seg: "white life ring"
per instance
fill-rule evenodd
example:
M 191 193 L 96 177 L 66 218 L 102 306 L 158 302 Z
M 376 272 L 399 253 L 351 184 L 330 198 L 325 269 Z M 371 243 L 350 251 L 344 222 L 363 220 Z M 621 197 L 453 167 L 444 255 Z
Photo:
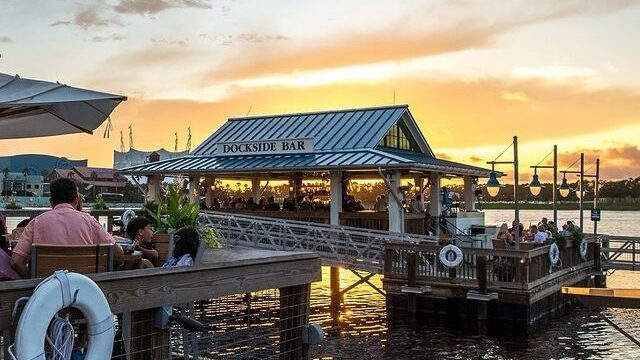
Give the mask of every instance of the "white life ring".
M 558 262 L 560 257 L 560 251 L 558 246 L 556 243 L 552 243 L 549 249 L 549 257 L 550 263 L 555 266 Z
M 588 245 L 586 241 L 586 240 L 583 239 L 580 243 L 579 247 L 579 251 L 580 255 L 583 259 L 586 259 L 588 250 Z
M 130 209 L 126 209 L 121 216 L 121 220 L 124 228 L 126 229 L 126 228 L 128 224 L 132 219 L 136 217 L 136 213 L 132 210 Z
M 441 249 L 439 253 L 439 260 L 445 267 L 450 268 L 455 268 L 461 265 L 463 258 L 463 254 L 460 248 L 452 244 L 448 244 Z
M 102 291 L 92 280 L 85 276 L 77 273 L 70 273 L 65 270 L 59 270 L 38 284 L 33 294 L 29 299 L 20 317 L 16 331 L 15 352 L 18 359 L 45 359 L 44 343 L 47 330 L 51 321 L 58 311 L 67 307 L 74 307 L 81 311 L 87 321 L 88 333 L 88 346 L 85 355 L 85 360 L 95 360 L 110 359 L 115 335 L 114 320 L 108 303 Z

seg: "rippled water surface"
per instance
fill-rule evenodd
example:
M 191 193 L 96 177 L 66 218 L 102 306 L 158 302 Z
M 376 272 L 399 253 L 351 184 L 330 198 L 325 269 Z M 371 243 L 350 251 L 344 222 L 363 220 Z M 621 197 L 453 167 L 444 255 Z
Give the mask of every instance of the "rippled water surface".
M 520 334 L 518 329 L 505 329 L 507 334 L 487 333 L 468 324 L 450 324 L 445 321 L 426 318 L 416 319 L 410 316 L 398 314 L 387 314 L 383 297 L 366 285 L 359 286 L 347 293 L 338 326 L 334 326 L 329 310 L 329 268 L 323 268 L 323 281 L 312 285 L 312 305 L 311 321 L 322 324 L 328 338 L 312 354 L 314 358 L 339 359 L 577 359 L 640 359 L 640 348 L 627 339 L 604 321 L 601 316 L 606 316 L 636 338 L 640 338 L 640 310 L 606 309 L 600 311 L 578 308 L 551 322 L 541 330 L 528 335 Z M 598 225 L 598 232 L 617 235 L 640 236 L 640 212 L 607 211 L 602 213 L 602 220 Z M 640 273 L 618 271 L 608 278 L 608 287 L 640 288 Z M 512 221 L 513 210 L 486 210 L 486 224 L 499 224 Z M 537 223 L 542 216 L 551 217 L 551 211 L 523 210 L 520 216 L 522 224 Z M 341 289 L 356 281 L 357 277 L 346 270 L 341 270 Z M 573 220 L 577 223 L 578 211 L 559 211 L 559 223 Z M 585 213 L 585 232 L 592 232 L 592 224 Z M 381 276 L 372 278 L 374 285 L 381 287 Z

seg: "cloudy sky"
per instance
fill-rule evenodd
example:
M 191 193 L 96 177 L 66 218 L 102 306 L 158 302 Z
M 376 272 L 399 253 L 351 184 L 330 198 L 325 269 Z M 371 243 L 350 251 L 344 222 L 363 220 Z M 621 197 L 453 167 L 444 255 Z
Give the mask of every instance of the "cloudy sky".
M 640 176 L 640 47 L 640 1 L 607 0 L 467 1 L 426 1 L 182 0 L 153 0 L 67 1 L 3 0 L 0 13 L 0 72 L 63 82 L 71 85 L 127 95 L 130 99 L 118 107 L 112 117 L 114 132 L 106 140 L 98 130 L 95 135 L 74 135 L 37 139 L 0 141 L 0 154 L 46 153 L 75 158 L 88 158 L 91 166 L 112 166 L 112 151 L 120 148 L 120 130 L 128 147 L 128 125 L 134 128 L 134 147 L 143 150 L 174 147 L 174 133 L 178 133 L 180 151 L 185 147 L 187 127 L 192 127 L 194 148 L 229 117 L 382 105 L 407 103 L 431 146 L 440 157 L 481 165 L 495 158 L 510 142 L 513 135 L 519 135 L 523 178 L 528 178 L 529 166 L 540 162 L 557 143 L 563 168 L 571 163 L 584 151 L 588 169 L 599 155 L 605 179 Z

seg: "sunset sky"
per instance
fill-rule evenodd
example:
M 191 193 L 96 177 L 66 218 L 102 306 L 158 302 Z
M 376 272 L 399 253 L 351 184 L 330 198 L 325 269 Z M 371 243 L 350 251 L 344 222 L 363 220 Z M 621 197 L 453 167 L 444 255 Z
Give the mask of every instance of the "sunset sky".
M 45 1 L 3 0 L 0 6 L 0 72 L 63 82 L 69 85 L 122 94 L 130 97 L 112 115 L 114 130 L 108 139 L 102 137 L 104 125 L 93 136 L 82 134 L 37 139 L 0 141 L 0 154 L 44 153 L 76 159 L 88 158 L 91 166 L 112 166 L 112 151 L 120 148 L 120 130 L 128 147 L 128 126 L 133 125 L 135 149 L 174 148 L 174 132 L 178 133 L 180 150 L 184 150 L 188 125 L 192 128 L 194 149 L 229 117 L 385 105 L 407 103 L 431 146 L 440 157 L 484 166 L 510 144 L 513 135 L 519 135 L 522 179 L 531 179 L 529 166 L 537 163 L 558 144 L 562 170 L 585 151 L 587 168 L 600 156 L 603 178 L 612 179 L 640 176 L 640 1 L 605 0 L 601 1 L 395 1 L 177 0 Z

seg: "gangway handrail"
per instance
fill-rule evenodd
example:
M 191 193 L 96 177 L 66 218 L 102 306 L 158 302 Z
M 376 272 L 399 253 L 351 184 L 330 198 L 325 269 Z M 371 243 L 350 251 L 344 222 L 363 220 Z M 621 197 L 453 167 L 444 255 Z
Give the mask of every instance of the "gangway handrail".
M 285 219 L 233 214 L 211 211 L 201 212 L 199 222 L 215 227 L 220 242 L 234 246 L 247 246 L 257 248 L 275 250 L 300 250 L 313 251 L 319 254 L 324 265 L 337 266 L 374 273 L 382 273 L 384 264 L 384 249 L 387 242 L 392 241 L 401 241 L 405 243 L 438 243 L 435 237 L 413 234 L 404 234 L 336 225 L 319 224 Z

